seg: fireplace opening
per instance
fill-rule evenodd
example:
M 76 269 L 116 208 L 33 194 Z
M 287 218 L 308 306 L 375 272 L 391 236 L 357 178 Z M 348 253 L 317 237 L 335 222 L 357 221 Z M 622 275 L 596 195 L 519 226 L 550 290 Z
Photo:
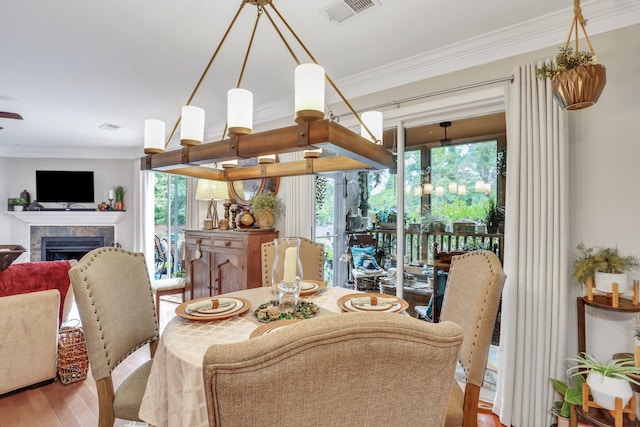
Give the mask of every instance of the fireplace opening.
M 65 260 L 74 259 L 79 260 L 87 253 L 92 250 L 104 246 L 104 236 L 63 236 L 59 237 L 41 237 L 41 260 L 45 261 Z

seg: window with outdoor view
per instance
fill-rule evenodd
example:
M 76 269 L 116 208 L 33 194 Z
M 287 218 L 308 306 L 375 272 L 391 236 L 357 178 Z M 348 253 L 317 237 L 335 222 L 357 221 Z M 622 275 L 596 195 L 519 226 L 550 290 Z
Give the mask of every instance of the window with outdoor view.
M 468 220 L 485 224 L 488 210 L 493 205 L 500 205 L 502 185 L 498 177 L 503 173 L 502 160 L 504 152 L 499 151 L 497 139 L 428 149 L 405 152 L 405 225 L 418 224 L 426 226 L 433 222 L 440 222 L 449 225 L 458 220 Z M 385 222 L 394 217 L 397 211 L 396 201 L 397 183 L 397 175 L 384 171 L 369 173 L 369 212 L 376 212 L 380 222 Z M 430 195 L 425 192 L 427 183 L 430 183 Z
M 180 256 L 180 247 L 184 239 L 184 233 L 186 221 L 186 177 L 156 172 L 154 176 L 155 183 L 154 188 L 154 215 L 155 219 L 154 226 L 155 270 L 154 278 L 182 277 L 182 264 Z

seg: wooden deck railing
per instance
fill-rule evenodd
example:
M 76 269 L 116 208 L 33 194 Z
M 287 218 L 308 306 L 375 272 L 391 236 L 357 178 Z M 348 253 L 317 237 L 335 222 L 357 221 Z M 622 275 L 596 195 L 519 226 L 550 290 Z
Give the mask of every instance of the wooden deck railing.
M 438 251 L 465 251 L 477 249 L 483 249 L 492 251 L 498 255 L 502 262 L 503 254 L 504 234 L 472 233 L 434 232 L 418 232 L 405 230 L 405 255 L 409 257 L 410 262 L 417 261 L 426 261 L 428 265 L 433 263 L 433 252 L 434 244 L 437 243 Z M 348 234 L 371 234 L 377 241 L 378 248 L 384 249 L 387 254 L 397 254 L 397 241 L 396 230 L 386 229 L 356 231 Z

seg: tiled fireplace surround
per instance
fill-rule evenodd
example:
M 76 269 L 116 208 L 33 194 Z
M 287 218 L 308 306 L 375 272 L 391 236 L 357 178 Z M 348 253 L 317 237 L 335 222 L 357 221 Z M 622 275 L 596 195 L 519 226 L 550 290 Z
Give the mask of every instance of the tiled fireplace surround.
M 115 231 L 113 226 L 37 226 L 33 225 L 30 229 L 30 261 L 36 261 L 47 260 L 43 250 L 50 255 L 48 260 L 79 258 L 94 248 L 113 245 Z
M 29 251 L 23 255 L 30 261 L 43 261 L 42 250 L 44 244 L 46 250 L 50 252 L 50 259 L 57 259 L 78 258 L 95 247 L 110 246 L 118 241 L 118 232 L 117 225 L 126 215 L 126 211 L 89 211 L 85 212 L 47 211 L 29 211 L 15 212 L 5 212 L 15 218 L 11 227 L 16 227 L 15 242 L 24 246 Z

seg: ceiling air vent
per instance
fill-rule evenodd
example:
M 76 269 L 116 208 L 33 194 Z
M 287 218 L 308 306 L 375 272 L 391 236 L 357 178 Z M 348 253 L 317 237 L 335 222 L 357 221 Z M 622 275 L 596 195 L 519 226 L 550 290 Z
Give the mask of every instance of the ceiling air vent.
M 121 126 L 115 124 L 109 123 L 103 123 L 103 124 L 99 126 L 99 128 L 104 130 L 111 131 L 115 131 L 119 129 L 120 129 Z
M 342 24 L 347 20 L 364 11 L 376 7 L 381 6 L 380 0 L 339 0 L 320 10 L 324 15 L 328 17 L 330 21 L 338 25 Z

